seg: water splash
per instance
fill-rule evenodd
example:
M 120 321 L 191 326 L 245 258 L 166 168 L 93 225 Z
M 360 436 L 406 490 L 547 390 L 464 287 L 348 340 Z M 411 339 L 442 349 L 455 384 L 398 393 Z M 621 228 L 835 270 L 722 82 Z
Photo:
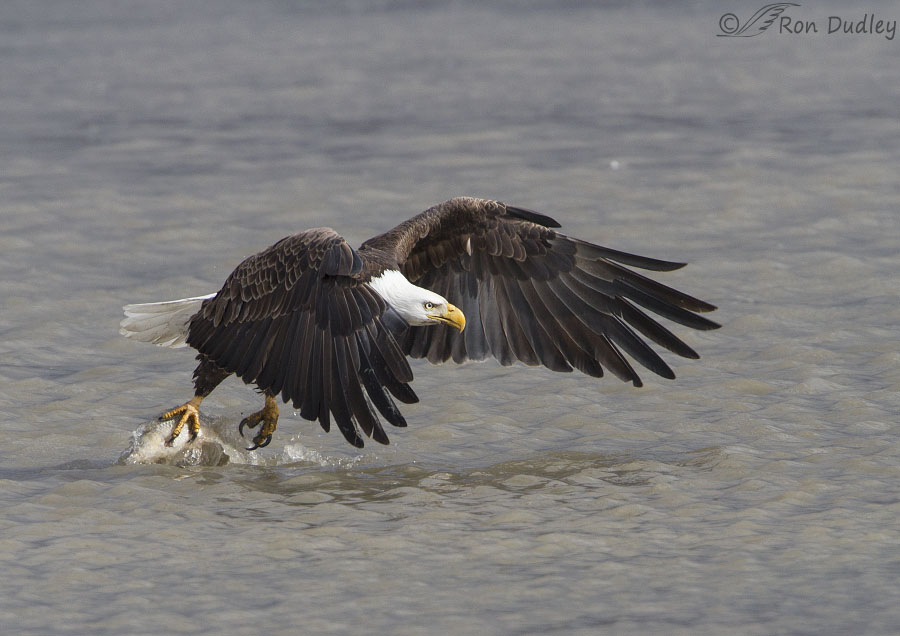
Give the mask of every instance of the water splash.
M 185 429 L 170 447 L 164 444 L 171 435 L 175 423 L 174 419 L 164 420 L 151 420 L 142 424 L 133 431 L 129 445 L 119 457 L 118 464 L 165 464 L 184 467 L 193 466 L 222 466 L 230 463 L 265 466 L 306 463 L 333 468 L 352 468 L 371 458 L 364 455 L 353 457 L 328 455 L 302 445 L 295 436 L 279 451 L 273 447 L 263 451 L 247 451 L 248 440 L 241 437 L 237 431 L 237 424 L 232 418 L 207 416 L 201 413 L 199 434 L 196 440 L 189 441 L 189 433 Z
M 174 419 L 164 420 L 149 420 L 133 431 L 129 446 L 118 459 L 118 464 L 167 464 L 179 466 L 221 466 L 229 463 L 252 464 L 259 463 L 257 453 L 243 450 L 246 441 L 240 439 L 235 432 L 229 433 L 233 423 L 225 418 L 212 418 L 200 414 L 200 431 L 196 440 L 190 442 L 188 433 L 185 429 L 174 442 L 172 446 L 166 446 L 165 442 L 171 435 L 175 423 Z
M 374 456 L 368 455 L 359 455 L 351 457 L 343 456 L 330 456 L 305 446 L 293 439 L 283 447 L 280 463 L 290 464 L 304 462 L 318 465 L 322 467 L 329 467 L 343 469 L 348 469 L 356 467 L 364 463 L 371 462 Z

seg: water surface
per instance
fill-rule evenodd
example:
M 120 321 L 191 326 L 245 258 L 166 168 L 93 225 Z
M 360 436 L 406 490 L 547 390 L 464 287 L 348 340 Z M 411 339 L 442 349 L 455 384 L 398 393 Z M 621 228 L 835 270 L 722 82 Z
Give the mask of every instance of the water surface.
M 900 472 L 897 415 L 900 405 L 897 283 L 900 144 L 898 42 L 875 36 L 790 36 L 774 32 L 739 40 L 716 37 L 722 6 L 698 1 L 676 11 L 652 4 L 595 7 L 585 3 L 335 3 L 328 9 L 302 2 L 132 3 L 7 2 L 0 13 L 0 416 L 0 627 L 9 634 L 481 633 L 486 634 L 889 634 L 900 624 Z M 125 341 L 116 334 L 122 304 L 210 293 L 242 258 L 301 228 L 330 225 L 355 244 L 446 198 L 464 194 L 505 200 L 559 218 L 565 232 L 615 248 L 692 264 L 661 279 L 720 306 L 720 331 L 679 334 L 704 357 L 696 362 L 667 357 L 679 379 L 665 382 L 644 373 L 645 388 L 489 362 L 456 368 L 413 364 L 421 403 L 403 409 L 411 427 L 388 431 L 393 444 L 356 450 L 285 409 L 273 445 L 257 453 L 242 452 L 233 430 L 261 401 L 241 382 L 229 379 L 203 405 L 208 429 L 232 455 L 199 467 L 184 453 L 165 465 L 119 461 L 152 418 L 189 397 L 193 355 Z M 848 10 L 837 2 L 795 9 L 820 20 Z M 899 19 L 897 7 L 874 3 L 859 10 Z

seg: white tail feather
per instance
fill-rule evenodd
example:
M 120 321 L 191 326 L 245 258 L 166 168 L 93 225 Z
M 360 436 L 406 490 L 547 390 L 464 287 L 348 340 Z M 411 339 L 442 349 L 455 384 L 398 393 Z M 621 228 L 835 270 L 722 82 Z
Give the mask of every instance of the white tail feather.
M 125 318 L 121 321 L 119 333 L 128 338 L 174 348 L 186 346 L 189 319 L 199 310 L 203 301 L 216 295 L 214 293 L 204 296 L 152 303 L 132 304 L 124 306 Z

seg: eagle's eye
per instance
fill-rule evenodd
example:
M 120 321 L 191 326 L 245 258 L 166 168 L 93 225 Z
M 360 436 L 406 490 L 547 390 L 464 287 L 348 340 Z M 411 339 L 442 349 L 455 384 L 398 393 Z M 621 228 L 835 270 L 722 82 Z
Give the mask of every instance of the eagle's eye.
M 434 309 L 435 306 L 434 303 L 430 302 L 425 302 L 424 304 L 424 308 L 429 311 Z

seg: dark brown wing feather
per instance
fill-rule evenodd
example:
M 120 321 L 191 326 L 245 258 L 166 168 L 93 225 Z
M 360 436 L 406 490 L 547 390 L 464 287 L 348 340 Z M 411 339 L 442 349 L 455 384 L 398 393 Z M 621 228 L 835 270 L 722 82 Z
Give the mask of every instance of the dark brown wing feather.
M 337 233 L 325 227 L 290 236 L 239 264 L 216 296 L 205 301 L 190 323 L 187 343 L 224 369 L 294 405 L 304 419 L 317 420 L 327 432 L 332 418 L 348 441 L 358 447 L 364 446 L 356 426 L 381 443 L 389 442 L 375 409 L 394 426 L 407 425 L 392 398 L 408 403 L 418 401 L 408 384 L 412 379 L 411 369 L 399 345 L 383 321 L 390 310 L 377 293 L 364 283 L 361 274 L 366 263 Z
M 373 248 L 395 245 L 395 257 L 407 279 L 440 294 L 462 309 L 468 325 L 461 334 L 446 326 L 409 328 L 401 344 L 408 355 L 435 363 L 483 359 L 491 355 L 506 366 L 516 361 L 560 371 L 578 370 L 599 378 L 605 368 L 620 378 L 640 387 L 641 380 L 627 357 L 663 377 L 674 378 L 672 370 L 638 334 L 685 358 L 700 357 L 688 345 L 641 310 L 639 306 L 680 324 L 705 331 L 720 326 L 694 312 L 712 312 L 716 307 L 632 271 L 623 265 L 668 272 L 684 265 L 620 252 L 556 233 L 557 221 L 538 213 L 492 201 L 461 197 L 440 204 L 370 242 Z

